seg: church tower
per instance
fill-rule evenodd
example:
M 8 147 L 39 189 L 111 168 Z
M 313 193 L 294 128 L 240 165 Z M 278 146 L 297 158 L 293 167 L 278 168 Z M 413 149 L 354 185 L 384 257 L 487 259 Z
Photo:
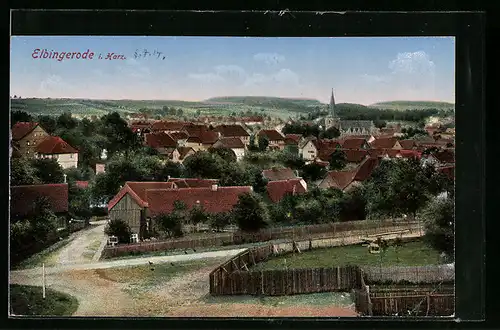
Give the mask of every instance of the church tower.
M 329 107 L 329 116 L 335 118 L 335 103 L 334 92 L 332 88 L 332 90 L 331 97 Z
M 339 129 L 340 129 L 340 121 L 338 117 L 336 117 L 335 112 L 335 103 L 334 92 L 332 88 L 332 91 L 330 101 L 328 108 L 328 114 L 325 118 L 325 129 L 327 129 L 333 126 L 334 126 Z

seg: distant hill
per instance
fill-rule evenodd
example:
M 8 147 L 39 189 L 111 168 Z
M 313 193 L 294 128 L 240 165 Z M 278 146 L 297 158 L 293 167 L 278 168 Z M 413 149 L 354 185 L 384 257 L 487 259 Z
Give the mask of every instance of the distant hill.
M 36 115 L 59 115 L 66 111 L 76 115 L 103 115 L 107 113 L 116 111 L 123 114 L 136 113 L 143 109 L 150 110 L 153 114 L 160 111 L 165 107 L 182 109 L 185 115 L 192 115 L 199 112 L 203 115 L 228 115 L 232 113 L 237 113 L 251 112 L 283 118 L 287 118 L 296 114 L 310 112 L 323 105 L 317 100 L 264 97 L 218 97 L 199 102 L 193 102 L 178 100 L 108 100 L 74 99 L 29 98 L 19 99 L 11 99 L 11 111 L 21 110 Z
M 398 110 L 419 109 L 455 109 L 455 104 L 447 102 L 429 101 L 406 101 L 398 100 L 400 101 L 395 101 L 379 102 L 371 105 L 368 107 L 378 108 Z

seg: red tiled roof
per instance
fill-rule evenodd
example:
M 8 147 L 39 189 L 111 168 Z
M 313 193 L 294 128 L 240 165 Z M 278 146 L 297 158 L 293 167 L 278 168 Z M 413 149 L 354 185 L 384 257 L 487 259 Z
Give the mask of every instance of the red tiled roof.
M 268 141 L 284 141 L 285 139 L 285 138 L 281 133 L 276 130 L 272 129 L 274 130 L 262 130 L 258 132 L 258 136 L 260 137 L 265 136 L 270 140 Z
M 405 149 L 409 150 L 415 147 L 416 145 L 415 140 L 400 140 L 398 141 L 402 148 Z
M 172 182 L 126 182 L 122 189 L 120 191 L 114 198 L 109 201 L 108 206 L 108 210 L 110 210 L 128 193 L 132 199 L 133 198 L 139 206 L 144 207 L 148 206 L 146 199 L 146 190 L 151 189 L 172 189 L 176 188 L 176 184 Z
M 356 171 L 329 171 L 326 176 L 325 179 L 329 178 L 334 182 L 329 187 L 333 188 L 337 188 L 341 190 L 344 190 L 353 180 L 356 173 Z
M 240 125 L 218 125 L 214 130 L 218 132 L 220 132 L 223 137 L 246 137 L 250 136 L 248 132 Z
M 282 180 L 293 179 L 297 177 L 292 169 L 288 168 L 274 168 L 270 169 L 267 169 L 262 171 L 262 175 L 267 179 L 270 181 L 277 181 Z
M 366 158 L 358 167 L 356 170 L 355 176 L 354 176 L 353 180 L 362 182 L 369 178 L 371 175 L 374 169 L 379 165 L 380 161 L 378 158 L 374 158 L 370 157 L 371 158 Z
M 152 123 L 148 122 L 136 121 L 138 122 L 134 122 L 130 123 L 130 127 L 132 130 L 136 129 L 141 129 L 151 128 Z
M 358 163 L 364 160 L 369 154 L 367 150 L 349 149 L 341 149 L 343 153 L 344 153 L 346 157 L 346 161 L 350 163 Z
M 342 148 L 345 149 L 361 149 L 363 145 L 367 143 L 367 140 L 364 138 L 350 138 L 346 139 L 343 139 L 341 143 Z
M 181 188 L 173 190 L 169 190 L 157 189 L 147 190 L 147 199 L 149 207 L 149 216 L 153 217 L 165 213 L 171 213 L 174 209 L 174 205 L 175 201 L 181 201 L 185 203 L 188 209 L 196 205 L 203 207 L 204 211 L 210 213 L 230 212 L 239 199 L 239 196 L 245 193 L 249 193 L 253 190 L 251 186 L 235 186 L 233 187 L 218 187 L 214 191 L 212 187 L 200 188 Z
M 16 140 L 15 141 L 19 140 L 23 138 L 27 135 L 39 125 L 37 122 L 17 122 L 12 128 L 11 130 L 12 134 L 12 140 Z
M 89 182 L 87 181 L 75 181 L 75 185 L 79 188 L 88 188 L 89 184 Z
M 74 148 L 61 138 L 56 136 L 48 136 L 41 142 L 36 146 L 35 151 L 40 154 L 63 154 L 78 153 L 78 150 Z
M 184 131 L 188 134 L 189 137 L 196 136 L 196 137 L 200 135 L 203 131 L 207 131 L 208 129 L 208 127 L 206 125 L 202 124 L 196 124 L 191 123 L 184 125 L 182 129 Z
M 306 188 L 301 184 L 302 178 L 296 178 L 294 179 L 282 180 L 276 181 L 272 181 L 268 182 L 267 187 L 267 191 L 270 198 L 272 202 L 276 203 L 280 201 L 286 194 L 300 194 L 308 192 Z
M 219 147 L 234 149 L 238 148 L 240 149 L 245 148 L 245 146 L 241 139 L 237 137 L 226 137 L 224 138 L 220 138 L 213 146 L 213 148 L 221 148 Z
M 403 150 L 399 150 L 400 154 L 403 158 L 413 158 L 411 157 L 420 158 L 422 153 L 416 150 L 407 150 L 401 149 Z
M 376 138 L 375 140 L 371 142 L 371 146 L 372 148 L 387 149 L 393 148 L 397 140 L 397 138 L 393 137 L 385 137 L 383 138 Z
M 285 137 L 285 143 L 289 145 L 298 145 L 300 140 L 301 140 L 302 136 L 301 134 L 286 134 Z
M 171 178 L 167 181 L 169 182 L 173 182 L 180 188 L 195 188 L 210 187 L 215 184 L 218 184 L 219 179 L 211 179 L 189 178 Z
M 439 162 L 444 163 L 454 163 L 455 161 L 455 155 L 453 151 L 449 150 L 440 150 L 438 151 L 433 153 L 433 155 Z
M 219 138 L 219 133 L 214 131 L 211 131 L 206 129 L 202 129 L 194 134 L 197 134 L 195 135 L 190 135 L 186 142 L 189 142 L 207 144 L 211 144 L 216 143 Z
M 195 152 L 194 151 L 194 149 L 190 147 L 178 147 L 177 149 L 179 153 L 179 157 L 180 159 L 184 159 L 188 154 L 191 151 Z
M 186 122 L 170 121 L 156 121 L 158 122 L 154 122 L 151 126 L 152 131 L 181 131 L 187 123 Z
M 162 131 L 162 132 L 153 133 L 149 133 L 145 135 L 145 144 L 152 148 L 175 148 L 177 145 L 176 141 L 168 134 Z
M 180 131 L 182 132 L 173 132 L 169 134 L 175 141 L 182 140 L 187 140 L 189 136 L 186 132 Z
M 34 202 L 40 197 L 46 197 L 48 200 L 54 213 L 59 213 L 68 212 L 68 184 L 43 184 L 41 185 L 33 185 L 11 186 L 11 191 L 10 208 L 12 216 L 17 217 L 25 216 L 31 214 L 34 210 Z

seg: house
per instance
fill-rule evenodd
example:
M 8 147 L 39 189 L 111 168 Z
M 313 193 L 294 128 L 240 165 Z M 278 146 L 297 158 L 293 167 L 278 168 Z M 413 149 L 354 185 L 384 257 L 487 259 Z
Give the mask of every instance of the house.
M 53 213 L 62 218 L 60 223 L 57 224 L 60 228 L 65 227 L 68 219 L 69 202 L 68 201 L 68 185 L 64 183 L 65 184 L 49 184 L 33 185 L 11 186 L 10 193 L 10 215 L 11 219 L 21 219 L 35 215 L 35 208 L 37 199 L 44 197 L 48 202 Z
M 217 142 L 213 144 L 212 148 L 225 148 L 229 149 L 233 151 L 236 157 L 236 160 L 239 161 L 245 156 L 245 145 L 242 140 L 238 137 L 221 137 Z
M 211 147 L 217 142 L 220 137 L 220 133 L 210 130 L 203 125 L 191 125 L 184 128 L 184 129 L 188 134 L 189 136 L 186 141 L 185 147 L 190 147 L 197 151 L 203 150 L 207 150 Z
M 178 186 L 176 182 L 127 182 L 117 195 L 108 203 L 108 213 L 111 220 L 116 219 L 120 219 L 126 222 L 130 227 L 133 234 L 138 234 L 139 239 L 143 239 L 147 232 L 153 228 L 154 224 L 152 219 L 160 214 L 171 213 L 174 209 L 174 204 L 177 200 L 183 202 L 189 209 L 196 205 L 201 206 L 207 212 L 211 213 L 226 212 L 231 210 L 237 202 L 240 194 L 252 192 L 252 186 L 224 187 L 219 187 L 216 183 L 208 187 L 188 188 L 182 188 Z
M 175 162 L 181 163 L 188 157 L 195 154 L 196 152 L 193 148 L 189 147 L 177 147 L 176 149 L 178 154 L 178 158 L 176 159 L 171 159 Z
M 299 145 L 303 138 L 301 134 L 286 134 L 285 137 L 285 144 L 288 145 L 292 145 L 299 146 Z
M 96 175 L 101 173 L 105 173 L 105 164 L 100 163 L 96 163 L 95 166 L 95 173 Z
M 145 134 L 145 145 L 157 150 L 160 155 L 168 157 L 172 157 L 172 154 L 177 146 L 176 142 L 168 133 L 162 132 L 151 133 Z
M 173 132 L 169 133 L 170 137 L 175 141 L 176 141 L 177 146 L 181 147 L 185 147 L 187 140 L 189 137 L 190 136 L 186 133 L 188 132 L 180 131 L 182 132 Z
M 342 149 L 357 149 L 355 150 L 364 149 L 370 149 L 371 147 L 366 138 L 362 138 L 356 137 L 358 138 L 345 138 L 339 141 L 341 145 Z
M 147 121 L 134 121 L 129 124 L 130 129 L 140 137 L 143 139 L 145 134 L 151 132 L 151 127 L 152 123 Z
M 436 167 L 451 166 L 455 164 L 455 152 L 449 149 L 444 149 L 446 150 L 438 150 L 422 156 L 422 163 L 425 164 L 430 164 Z
M 393 149 L 402 150 L 402 149 L 407 150 L 411 150 L 417 147 L 415 140 L 407 139 L 405 140 L 399 140 L 394 144 Z
M 343 191 L 347 191 L 361 184 L 369 178 L 374 170 L 380 163 L 380 158 L 368 157 L 361 162 L 358 167 L 352 170 L 348 171 L 332 171 L 328 172 L 324 179 L 320 182 L 318 186 L 325 189 L 330 188 L 335 188 L 339 189 Z
M 270 181 L 279 181 L 298 178 L 297 177 L 296 172 L 289 168 L 270 168 L 272 169 L 263 170 L 262 173 L 263 177 Z
M 360 149 L 341 149 L 345 156 L 346 163 L 346 167 L 356 167 L 368 157 L 370 157 L 369 151 L 368 150 Z
M 240 125 L 228 125 L 224 124 L 218 126 L 214 128 L 214 131 L 219 132 L 223 138 L 240 138 L 244 145 L 248 145 L 249 143 L 250 134 Z
M 210 187 L 214 185 L 218 184 L 219 179 L 210 179 L 188 178 L 170 178 L 170 176 L 166 182 L 170 182 L 175 183 L 178 188 L 193 188 Z
M 338 141 L 326 139 L 312 139 L 307 142 L 303 146 L 301 151 L 302 157 L 305 161 L 311 161 L 317 158 L 319 158 L 324 161 L 328 161 L 331 154 L 336 150 L 341 148 L 341 144 Z
M 168 133 L 179 132 L 183 130 L 186 125 L 191 123 L 189 123 L 178 121 L 157 121 L 152 124 L 151 124 L 150 128 L 152 132 L 161 132 Z
M 397 141 L 397 137 L 379 137 L 370 143 L 371 148 L 376 149 L 393 149 Z
M 430 124 L 432 125 L 428 125 L 423 129 L 429 134 L 427 135 L 432 136 L 437 133 L 441 132 L 441 125 L 439 124 Z
M 36 146 L 46 138 L 50 136 L 37 122 L 18 122 L 11 128 L 12 140 L 13 146 L 15 146 L 16 154 L 22 157 L 35 158 L 35 150 Z
M 56 159 L 60 166 L 64 169 L 75 167 L 77 167 L 78 161 L 78 150 L 71 146 L 65 141 L 62 138 L 54 136 L 48 136 L 35 147 L 35 158 L 52 158 Z
M 442 173 L 446 175 L 449 178 L 453 180 L 455 179 L 455 165 L 451 165 L 449 166 L 445 166 L 439 167 L 438 166 L 437 171 Z
M 301 178 L 295 178 L 293 179 L 281 180 L 268 182 L 267 187 L 267 192 L 270 199 L 273 203 L 278 203 L 285 195 L 289 194 L 293 195 L 307 193 L 307 183 Z
M 263 129 L 265 130 L 260 130 L 257 135 L 258 139 L 265 137 L 268 139 L 269 143 L 269 148 L 272 149 L 278 149 L 283 150 L 285 146 L 285 136 L 275 129 Z

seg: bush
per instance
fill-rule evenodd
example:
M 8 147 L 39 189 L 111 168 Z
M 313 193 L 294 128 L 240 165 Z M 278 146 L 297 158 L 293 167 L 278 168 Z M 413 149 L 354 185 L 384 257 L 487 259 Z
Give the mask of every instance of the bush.
M 126 244 L 130 243 L 131 235 L 131 230 L 128 224 L 124 221 L 119 219 L 114 219 L 116 220 L 112 220 L 106 225 L 105 232 L 108 236 L 116 236 L 118 239 L 118 243 L 122 244 Z

